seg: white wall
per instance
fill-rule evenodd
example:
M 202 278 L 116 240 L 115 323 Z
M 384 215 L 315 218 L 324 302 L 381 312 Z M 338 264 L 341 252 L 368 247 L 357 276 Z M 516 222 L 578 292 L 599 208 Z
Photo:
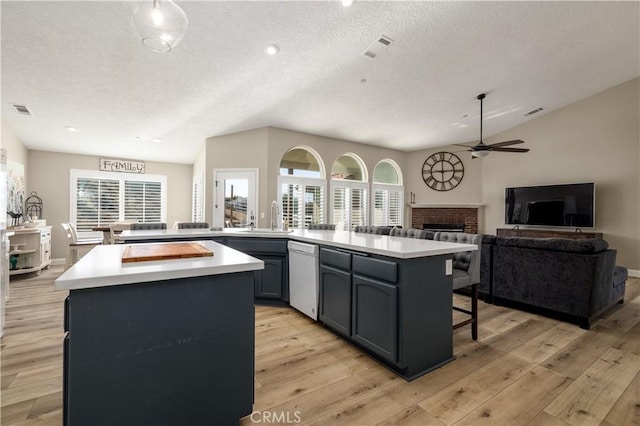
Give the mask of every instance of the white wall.
M 206 175 L 209 183 L 212 179 L 212 169 L 217 168 L 257 168 L 259 172 L 259 213 L 266 213 L 263 220 L 258 213 L 258 226 L 267 227 L 270 203 L 277 198 L 277 183 L 280 161 L 285 152 L 295 146 L 307 146 L 313 148 L 321 157 L 329 178 L 332 163 L 344 153 L 353 152 L 362 159 L 371 175 L 376 164 L 384 158 L 390 158 L 397 162 L 401 169 L 405 169 L 405 153 L 377 147 L 278 128 L 268 127 L 207 139 L 206 154 Z M 207 191 L 205 197 L 207 208 L 206 218 L 209 223 L 213 223 L 212 207 L 214 198 L 212 186 Z
M 23 164 L 26 168 L 27 163 L 28 151 L 21 140 L 19 140 L 3 119 L 1 120 L 2 124 L 1 134 L 0 147 L 5 148 L 7 152 L 8 159 Z
M 596 206 L 595 231 L 603 233 L 611 248 L 618 249 L 617 264 L 640 270 L 640 156 L 640 94 L 639 78 L 632 80 L 535 119 L 488 139 L 488 143 L 521 138 L 532 151 L 524 154 L 494 153 L 478 161 L 482 162 L 482 181 L 483 201 L 486 205 L 484 225 L 485 232 L 494 233 L 497 228 L 504 226 L 504 188 L 512 186 L 588 182 L 596 182 Z
M 70 169 L 98 170 L 100 157 L 29 150 L 27 173 L 29 177 L 28 181 L 27 192 L 36 191 L 43 200 L 43 218 L 47 220 L 47 224 L 52 226 L 52 258 L 62 258 L 66 257 L 67 240 L 61 228 L 60 223 L 69 221 L 70 213 Z M 149 174 L 167 175 L 167 224 L 170 228 L 175 221 L 191 221 L 192 165 L 152 162 L 145 162 L 145 172 Z
M 266 128 L 262 128 L 233 134 L 209 138 L 206 142 L 206 155 L 205 178 L 206 182 L 205 201 L 206 221 L 213 226 L 213 205 L 215 200 L 213 178 L 213 169 L 252 168 L 257 168 L 259 173 L 259 204 L 258 211 L 268 211 L 268 200 L 266 196 L 268 189 L 267 171 L 268 145 Z M 258 227 L 266 227 L 268 218 L 258 220 Z
M 383 159 L 393 159 L 400 167 L 402 171 L 406 170 L 406 154 L 402 152 L 353 142 L 304 133 L 273 127 L 268 127 L 269 152 L 268 165 L 268 178 L 269 182 L 267 196 L 269 201 L 277 199 L 277 181 L 279 174 L 280 162 L 284 154 L 290 149 L 296 146 L 307 146 L 314 149 L 320 156 L 325 166 L 327 177 L 327 191 L 329 189 L 331 169 L 334 161 L 345 153 L 353 153 L 358 155 L 365 164 L 370 182 L 376 164 Z M 409 201 L 408 195 L 405 195 L 405 202 Z M 329 204 L 327 203 L 327 214 L 329 214 Z M 403 175 L 403 181 L 406 182 L 407 177 Z

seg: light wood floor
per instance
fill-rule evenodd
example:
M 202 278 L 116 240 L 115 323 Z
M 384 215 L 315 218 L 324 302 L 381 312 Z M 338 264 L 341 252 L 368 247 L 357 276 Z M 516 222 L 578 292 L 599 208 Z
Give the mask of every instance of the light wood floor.
M 479 341 L 472 342 L 468 328 L 458 329 L 454 335 L 455 361 L 413 382 L 406 382 L 324 328 L 291 309 L 256 307 L 256 370 L 254 415 L 243 419 L 242 425 L 280 423 L 369 425 L 377 424 L 448 425 L 486 424 L 499 425 L 623 425 L 640 424 L 640 278 L 628 280 L 625 304 L 617 306 L 594 324 L 589 332 L 577 326 L 522 312 L 480 303 Z M 63 270 L 56 266 L 32 279 L 11 282 L 4 337 L 1 341 L 1 425 L 61 425 L 63 309 L 64 292 L 54 292 L 52 282 Z M 466 298 L 456 296 L 456 303 L 466 303 Z

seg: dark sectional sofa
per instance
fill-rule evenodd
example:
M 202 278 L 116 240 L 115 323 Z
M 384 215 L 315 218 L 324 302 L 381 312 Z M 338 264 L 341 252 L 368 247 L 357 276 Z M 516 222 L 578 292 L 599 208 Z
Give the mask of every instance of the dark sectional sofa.
M 500 237 L 484 235 L 481 260 L 481 278 L 480 291 L 486 302 L 533 310 L 542 314 L 548 314 L 578 323 L 582 328 L 589 329 L 593 319 L 617 303 L 622 303 L 624 295 L 627 272 L 625 268 L 615 267 L 616 251 L 609 249 L 606 241 L 597 239 L 585 239 L 579 240 L 554 238 Z

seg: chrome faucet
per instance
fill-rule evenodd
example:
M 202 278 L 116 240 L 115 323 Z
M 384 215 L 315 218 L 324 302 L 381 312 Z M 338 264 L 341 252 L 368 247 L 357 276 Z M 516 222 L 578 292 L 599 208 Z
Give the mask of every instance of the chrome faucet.
M 279 212 L 279 208 L 278 204 L 276 200 L 275 200 L 271 203 L 270 218 L 270 226 L 272 231 L 276 229 L 277 229 L 277 223 Z M 274 218 L 274 209 L 275 211 L 275 221 Z
M 254 230 L 255 226 L 255 218 L 254 213 L 255 212 L 251 211 L 250 216 L 250 221 L 249 226 L 251 230 Z

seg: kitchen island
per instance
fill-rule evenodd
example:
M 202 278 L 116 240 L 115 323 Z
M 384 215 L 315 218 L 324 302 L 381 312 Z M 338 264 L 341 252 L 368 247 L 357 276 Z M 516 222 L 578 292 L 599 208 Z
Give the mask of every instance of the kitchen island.
M 126 242 L 161 241 L 177 241 L 187 239 L 212 239 L 248 253 L 264 255 L 265 264 L 274 258 L 265 247 L 278 245 L 285 247 L 287 239 L 319 245 L 319 294 L 318 305 L 319 320 L 327 327 L 360 348 L 407 380 L 413 380 L 454 359 L 452 337 L 452 261 L 454 253 L 478 250 L 476 245 L 464 244 L 340 231 L 296 230 L 289 232 L 265 230 L 227 229 L 220 231 L 191 229 L 186 230 L 126 231 L 119 238 Z M 257 277 L 255 293 L 257 302 L 265 285 L 266 277 Z M 287 302 L 288 286 L 286 275 L 282 275 L 281 301 Z M 274 289 L 281 284 L 270 282 L 267 287 Z
M 212 241 L 198 241 L 214 256 L 126 263 L 121 261 L 125 245 L 97 246 L 55 281 L 55 290 L 69 290 L 65 306 L 63 405 L 64 425 L 100 425 L 133 424 L 139 425 L 232 424 L 252 412 L 254 369 L 254 272 L 265 267 L 262 261 Z

